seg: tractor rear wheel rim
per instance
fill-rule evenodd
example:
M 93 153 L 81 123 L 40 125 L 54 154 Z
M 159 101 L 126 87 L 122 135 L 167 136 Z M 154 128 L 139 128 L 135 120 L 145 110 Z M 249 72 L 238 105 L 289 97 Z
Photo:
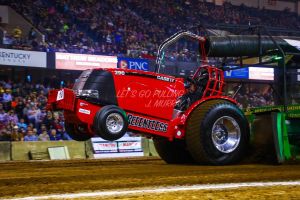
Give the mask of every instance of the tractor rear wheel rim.
M 117 134 L 123 129 L 124 125 L 124 120 L 122 116 L 120 115 L 122 114 L 116 113 L 113 113 L 109 114 L 106 120 L 106 125 L 108 130 L 113 134 Z
M 212 133 L 211 135 L 214 146 L 221 152 L 224 153 L 230 153 L 234 151 L 238 146 L 240 142 L 241 138 L 241 131 L 239 125 L 235 119 L 229 116 L 225 116 L 218 118 L 215 122 L 212 127 Z

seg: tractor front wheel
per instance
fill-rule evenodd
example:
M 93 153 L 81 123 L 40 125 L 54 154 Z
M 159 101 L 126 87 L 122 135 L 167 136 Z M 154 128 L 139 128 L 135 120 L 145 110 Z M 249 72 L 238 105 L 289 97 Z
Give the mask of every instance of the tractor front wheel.
M 102 138 L 106 140 L 113 141 L 118 139 L 124 136 L 127 130 L 128 126 L 128 122 L 126 114 L 122 109 L 114 105 L 107 105 L 102 108 L 96 113 L 93 126 L 96 133 L 97 134 Z

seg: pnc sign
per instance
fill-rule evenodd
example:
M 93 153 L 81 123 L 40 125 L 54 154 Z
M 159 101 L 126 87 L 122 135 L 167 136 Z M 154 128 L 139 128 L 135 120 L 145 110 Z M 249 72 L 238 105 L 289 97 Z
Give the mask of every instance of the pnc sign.
M 124 58 L 118 58 L 118 68 L 125 69 L 132 69 L 136 70 L 149 71 L 149 64 L 148 60 L 144 59 L 140 59 Z

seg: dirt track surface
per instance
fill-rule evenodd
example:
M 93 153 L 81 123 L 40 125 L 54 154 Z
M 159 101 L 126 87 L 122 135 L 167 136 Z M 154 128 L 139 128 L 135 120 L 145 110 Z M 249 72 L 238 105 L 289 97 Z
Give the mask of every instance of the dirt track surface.
M 300 165 L 245 165 L 223 166 L 170 165 L 166 164 L 159 159 L 118 159 L 114 160 L 86 160 L 64 161 L 52 161 L 14 162 L 0 163 L 0 198 L 7 198 L 51 194 L 84 192 L 114 190 L 147 187 L 154 187 L 176 185 L 191 185 L 196 184 L 252 182 L 263 181 L 283 181 L 300 180 Z M 255 198 L 260 194 L 263 199 L 268 198 L 273 195 L 277 195 L 283 199 L 290 199 L 291 198 L 300 199 L 300 186 L 288 186 L 286 187 L 275 187 L 271 190 L 267 188 L 249 189 L 245 188 L 220 191 L 210 191 L 178 192 L 167 194 L 159 194 L 160 199 L 201 199 L 215 199 L 210 197 L 215 194 L 217 199 L 222 198 L 238 198 L 234 195 L 240 194 L 246 200 L 252 193 L 251 199 Z M 113 199 L 158 199 L 158 194 L 139 197 L 132 196 L 122 198 L 118 197 Z

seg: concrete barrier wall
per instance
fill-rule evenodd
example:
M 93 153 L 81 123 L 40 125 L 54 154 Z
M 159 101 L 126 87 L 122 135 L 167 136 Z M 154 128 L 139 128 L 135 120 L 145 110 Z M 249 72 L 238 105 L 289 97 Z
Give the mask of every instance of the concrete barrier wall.
M 41 155 L 45 155 L 47 156 L 42 158 L 45 159 L 49 159 L 48 152 L 48 147 L 53 147 L 66 146 L 68 149 L 70 156 L 71 159 L 82 159 L 86 158 L 86 147 L 85 142 L 69 141 L 58 141 L 56 142 L 50 141 L 48 142 L 12 142 L 11 145 L 11 160 L 29 160 L 30 158 L 29 153 L 30 151 L 41 154 Z
M 11 159 L 11 143 L 9 142 L 0 142 L 0 161 L 7 161 Z
M 152 139 L 142 138 L 142 146 L 144 154 L 144 156 L 158 156 L 158 155 L 154 146 L 153 141 Z
M 93 158 L 93 149 L 90 141 L 83 142 L 71 141 L 61 141 L 53 142 L 55 141 L 43 142 L 0 142 L 0 161 L 19 160 L 27 160 L 31 159 L 30 156 L 30 151 L 41 156 L 40 159 L 50 159 L 48 152 L 48 147 L 52 147 L 67 146 L 71 159 L 78 159 Z M 143 138 L 142 141 L 142 145 L 144 156 L 158 156 L 158 155 L 151 139 Z

